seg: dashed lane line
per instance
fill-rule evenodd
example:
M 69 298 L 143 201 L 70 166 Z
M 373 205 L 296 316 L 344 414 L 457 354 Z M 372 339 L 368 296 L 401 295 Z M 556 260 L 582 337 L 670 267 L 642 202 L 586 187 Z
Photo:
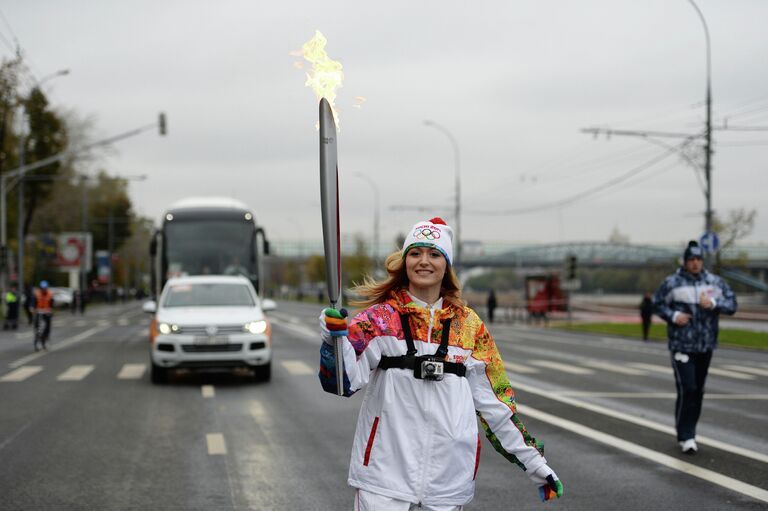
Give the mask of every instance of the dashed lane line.
M 672 376 L 673 372 L 671 367 L 658 365 L 654 364 L 640 363 L 633 363 L 628 363 L 628 366 L 652 372 L 660 373 Z
M 589 391 L 564 391 L 553 393 L 560 396 L 581 397 L 599 398 L 662 399 L 676 399 L 677 394 L 670 392 L 611 392 Z M 704 396 L 706 400 L 714 399 L 715 400 L 768 400 L 768 394 L 713 394 L 709 393 Z
M 93 365 L 73 365 L 68 369 L 57 377 L 57 381 L 79 381 L 85 378 L 89 373 L 93 371 L 94 367 Z
M 743 380 L 754 380 L 755 376 L 750 374 L 746 374 L 718 368 L 714 367 L 710 367 L 708 373 L 726 377 Z
M 673 427 L 667 426 L 639 417 L 587 402 L 575 400 L 571 397 L 558 394 L 556 390 L 545 390 L 514 380 L 511 385 L 517 390 L 521 390 L 559 402 L 621 420 L 650 429 L 671 435 L 676 437 L 676 431 Z M 707 445 L 768 464 L 768 455 L 704 436 L 697 435 L 696 439 L 699 444 Z
M 315 375 L 317 371 L 304 362 L 299 360 L 287 360 L 281 362 L 281 365 L 293 375 Z
M 589 375 L 594 374 L 593 370 L 548 360 L 532 360 L 528 362 L 534 365 L 572 374 L 581 375 Z
M 673 457 L 588 427 L 572 421 L 523 405 L 518 405 L 518 409 L 524 414 L 611 447 L 619 449 L 637 456 L 718 485 L 725 488 L 764 502 L 768 502 L 768 491 L 713 471 L 696 466 Z
M 41 371 L 44 368 L 41 366 L 22 366 L 8 373 L 0 378 L 0 382 L 21 382 L 34 375 Z
M 210 433 L 206 435 L 207 448 L 209 455 L 226 455 L 227 453 L 226 443 L 223 434 L 219 433 Z
M 118 379 L 124 380 L 128 380 L 141 379 L 146 369 L 146 364 L 140 363 L 136 364 L 124 364 L 121 369 L 117 376 Z
M 213 385 L 202 385 L 201 388 L 201 393 L 202 397 L 207 398 L 211 398 L 215 397 L 215 390 Z

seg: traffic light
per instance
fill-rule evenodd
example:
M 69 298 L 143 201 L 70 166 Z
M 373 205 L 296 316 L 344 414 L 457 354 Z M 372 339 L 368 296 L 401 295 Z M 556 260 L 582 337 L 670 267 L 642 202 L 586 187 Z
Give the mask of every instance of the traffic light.
M 165 113 L 160 112 L 158 119 L 158 124 L 159 134 L 163 136 L 166 135 L 167 131 L 166 124 L 166 118 Z
M 566 280 L 575 280 L 577 272 L 577 257 L 574 255 L 569 255 L 566 259 Z

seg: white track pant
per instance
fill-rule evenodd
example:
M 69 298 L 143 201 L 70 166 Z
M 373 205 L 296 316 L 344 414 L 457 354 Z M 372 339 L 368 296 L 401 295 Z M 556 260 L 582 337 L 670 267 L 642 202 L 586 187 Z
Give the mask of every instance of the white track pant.
M 406 501 L 399 500 L 358 489 L 355 494 L 354 511 L 462 511 L 463 506 L 431 506 L 414 504 Z

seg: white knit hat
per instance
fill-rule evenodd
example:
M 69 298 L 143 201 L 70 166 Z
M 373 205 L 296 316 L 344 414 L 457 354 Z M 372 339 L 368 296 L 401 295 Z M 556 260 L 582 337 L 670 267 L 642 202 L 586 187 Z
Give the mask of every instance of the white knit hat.
M 438 217 L 435 217 L 427 221 L 421 221 L 415 224 L 409 233 L 405 238 L 402 253 L 404 258 L 411 247 L 426 247 L 435 248 L 443 254 L 447 261 L 449 266 L 452 264 L 453 252 L 452 240 L 453 238 L 453 229 L 447 225 L 444 220 Z

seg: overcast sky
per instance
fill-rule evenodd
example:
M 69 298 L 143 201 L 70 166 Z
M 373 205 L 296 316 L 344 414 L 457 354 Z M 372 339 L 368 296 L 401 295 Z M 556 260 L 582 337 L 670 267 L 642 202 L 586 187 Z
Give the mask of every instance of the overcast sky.
M 250 204 L 272 240 L 320 239 L 317 99 L 304 85 L 306 71 L 294 66 L 301 58 L 290 55 L 319 30 L 328 38 L 327 53 L 344 65 L 345 80 L 337 99 L 340 115 L 339 154 L 342 234 L 371 236 L 373 225 L 372 185 L 356 174 L 362 173 L 373 181 L 381 194 L 381 241 L 387 242 L 429 214 L 401 208 L 426 205 L 453 224 L 455 165 L 449 137 L 422 121 L 432 119 L 454 135 L 460 149 L 462 239 L 490 242 L 549 242 L 608 239 L 614 228 L 637 243 L 683 242 L 703 233 L 704 194 L 694 168 L 678 154 L 638 137 L 594 137 L 579 131 L 587 127 L 696 133 L 703 130 L 706 75 L 704 28 L 688 0 L 414 1 L 167 1 L 4 0 L 2 8 L 0 51 L 9 58 L 15 37 L 38 80 L 64 67 L 72 72 L 44 84 L 55 107 L 94 120 L 93 140 L 151 123 L 160 111 L 167 112 L 169 133 L 164 139 L 151 131 L 121 142 L 98 163 L 113 175 L 147 174 L 148 180 L 129 185 L 137 212 L 156 220 L 173 201 L 192 195 L 229 195 Z M 768 126 L 768 3 L 764 0 L 697 0 L 711 31 L 714 126 Z M 768 242 L 768 132 L 716 131 L 713 165 L 713 209 L 723 214 L 738 207 L 758 210 L 752 242 Z M 631 178 L 565 205 L 523 214 L 516 211 L 565 201 L 630 174 Z

